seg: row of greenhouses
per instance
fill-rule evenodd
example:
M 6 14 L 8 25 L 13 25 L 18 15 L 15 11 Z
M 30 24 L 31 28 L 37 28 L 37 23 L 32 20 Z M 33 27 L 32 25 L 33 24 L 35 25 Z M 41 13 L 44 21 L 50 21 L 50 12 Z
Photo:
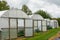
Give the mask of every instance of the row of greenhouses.
M 44 19 L 41 15 L 38 14 L 28 15 L 21 10 L 17 10 L 19 9 L 15 10 L 17 9 L 12 9 L 10 10 L 0 11 L 0 40 L 9 40 L 20 37 L 33 37 L 35 32 L 36 32 L 40 31 L 38 32 L 43 31 L 41 32 L 46 31 L 49 29 L 54 28 L 58 28 L 58 24 L 57 20 Z

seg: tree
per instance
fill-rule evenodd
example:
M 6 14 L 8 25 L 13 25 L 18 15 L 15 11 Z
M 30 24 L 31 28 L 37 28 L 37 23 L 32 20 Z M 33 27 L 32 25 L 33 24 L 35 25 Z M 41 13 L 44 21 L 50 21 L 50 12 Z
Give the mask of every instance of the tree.
M 44 18 L 48 18 L 51 19 L 51 15 L 46 12 L 42 10 L 37 10 L 39 11 L 35 12 L 35 14 L 39 14 L 40 15 Z
M 25 5 L 22 6 L 22 12 L 23 10 L 26 14 L 27 12 L 27 15 L 31 15 L 32 13 L 32 11 Z
M 4 10 L 8 10 L 9 8 L 9 6 L 8 6 L 6 1 L 0 1 L 0 11 Z

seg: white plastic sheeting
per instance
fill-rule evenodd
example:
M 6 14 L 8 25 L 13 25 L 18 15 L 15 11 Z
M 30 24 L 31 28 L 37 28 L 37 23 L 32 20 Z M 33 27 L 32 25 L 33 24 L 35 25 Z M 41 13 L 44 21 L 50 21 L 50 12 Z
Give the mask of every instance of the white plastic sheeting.
M 53 28 L 58 28 L 58 24 L 57 20 L 51 20 L 50 22 L 50 26 Z
M 44 19 L 42 22 L 42 31 L 47 31 L 46 22 Z
M 37 28 L 38 29 L 41 31 L 42 30 L 41 27 L 41 21 L 36 21 L 35 19 L 34 24 L 34 32 Z
M 24 30 L 24 19 L 18 19 L 18 32 L 22 30 Z
M 9 25 L 8 20 L 10 19 L 6 18 L 0 18 L 0 28 L 9 28 Z
M 10 19 L 10 38 L 17 38 L 17 24 L 16 19 Z M 12 29 L 12 27 L 13 27 L 13 28 Z
M 30 18 L 30 20 L 28 19 L 26 20 L 25 21 L 25 35 L 26 37 L 31 36 L 33 36 L 33 22 Z
M 43 27 L 41 27 L 42 25 L 41 21 L 38 21 L 38 27 L 41 32 L 42 29 L 41 28 Z
M 50 19 L 45 19 L 47 23 L 47 26 L 50 26 Z
M 9 38 L 9 29 L 5 28 L 3 28 L 2 31 L 2 40 L 10 39 Z
M 38 25 L 36 20 L 35 22 L 34 20 L 34 32 L 37 28 L 37 24 Z

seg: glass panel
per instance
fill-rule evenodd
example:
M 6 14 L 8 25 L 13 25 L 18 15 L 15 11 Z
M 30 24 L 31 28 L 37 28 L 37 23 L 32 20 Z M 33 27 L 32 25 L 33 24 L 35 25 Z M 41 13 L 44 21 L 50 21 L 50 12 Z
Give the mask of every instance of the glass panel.
M 42 21 L 42 25 L 46 25 L 46 21 Z
M 33 21 L 28 19 L 26 19 L 25 22 L 25 35 L 26 37 L 34 35 L 33 34 Z
M 34 27 L 34 33 L 36 31 L 37 27 Z
M 37 21 L 34 21 L 34 27 L 37 27 Z
M 26 28 L 25 31 L 25 35 L 26 37 L 34 35 L 33 34 L 33 29 L 31 28 Z
M 10 19 L 10 28 L 17 28 L 17 24 L 16 19 Z
M 18 19 L 18 27 L 24 27 L 24 20 L 22 19 Z
M 50 25 L 50 23 L 51 22 L 47 21 L 47 25 Z
M 10 38 L 12 39 L 13 38 L 17 38 L 17 24 L 16 19 L 10 19 Z
M 7 28 L 3 28 L 2 31 L 2 40 L 5 40 L 9 39 L 9 29 Z
M 46 27 L 42 27 L 42 31 L 47 31 L 47 28 Z
M 32 21 L 33 20 L 27 20 L 29 19 L 25 20 L 25 27 L 32 27 L 33 26 L 32 23 L 33 25 Z
M 11 28 L 10 31 L 10 38 L 12 39 L 13 38 L 17 38 L 17 32 L 16 28 Z
M 38 27 L 40 31 L 41 29 L 41 21 L 38 21 Z

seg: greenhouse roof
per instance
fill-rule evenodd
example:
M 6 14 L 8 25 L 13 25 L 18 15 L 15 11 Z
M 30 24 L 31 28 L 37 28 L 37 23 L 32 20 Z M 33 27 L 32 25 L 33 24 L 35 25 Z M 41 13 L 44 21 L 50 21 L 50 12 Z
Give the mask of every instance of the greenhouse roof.
M 37 14 L 33 14 L 31 17 L 32 19 L 39 20 L 43 20 L 44 19 L 41 15 Z
M 0 11 L 0 17 L 4 17 L 11 18 L 29 18 L 27 14 L 20 10 L 16 9 L 12 9 L 12 10 Z

